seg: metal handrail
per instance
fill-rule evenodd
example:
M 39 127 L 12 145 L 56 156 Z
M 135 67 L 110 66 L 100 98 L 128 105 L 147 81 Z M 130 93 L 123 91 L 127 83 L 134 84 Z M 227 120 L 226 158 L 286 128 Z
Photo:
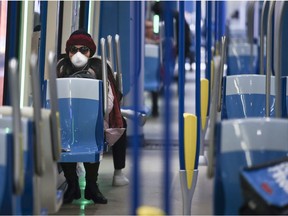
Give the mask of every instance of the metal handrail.
M 107 37 L 108 53 L 108 59 L 110 62 L 113 73 L 114 71 L 114 63 L 113 52 L 112 37 L 113 36 L 109 35 Z
M 43 147 L 42 136 L 42 122 L 41 111 L 41 107 L 40 103 L 41 103 L 40 91 L 39 74 L 37 69 L 38 67 L 38 58 L 36 54 L 32 52 L 30 61 L 31 79 L 32 86 L 33 106 L 34 125 L 35 135 L 35 170 L 36 174 L 42 176 L 44 172 Z
M 214 69 L 215 67 L 214 74 L 214 79 L 212 79 L 213 83 L 213 89 L 211 97 L 211 103 L 209 112 L 210 116 L 209 132 L 208 139 L 209 146 L 208 157 L 208 161 L 209 161 L 207 169 L 207 174 L 208 178 L 212 178 L 214 175 L 215 155 L 214 157 L 215 137 L 215 127 L 217 119 L 217 104 L 219 95 L 220 83 L 220 79 L 218 79 L 220 71 L 220 65 L 218 64 L 214 64 Z M 218 55 L 216 58 L 220 58 Z
M 103 86 L 104 94 L 104 115 L 105 117 L 108 113 L 108 80 L 107 69 L 106 52 L 105 39 L 103 38 L 102 37 L 100 41 L 101 45 L 101 51 L 102 69 Z
M 165 33 L 165 28 L 164 30 L 165 26 L 164 21 L 161 21 L 159 24 L 159 28 L 160 42 L 159 46 L 160 50 L 159 54 L 160 56 L 160 64 L 163 65 L 164 52 L 163 48 L 163 44 Z
M 57 80 L 56 71 L 56 67 L 57 63 L 56 60 L 56 56 L 54 52 L 49 52 L 48 57 L 49 77 L 49 84 L 50 104 L 50 109 L 51 111 L 50 116 L 51 130 L 51 134 L 53 158 L 54 161 L 58 161 L 60 159 L 61 151 L 61 139 L 60 122 L 59 109 L 58 102 L 57 89 L 56 78 Z
M 254 37 L 254 28 L 256 25 L 254 24 L 255 20 L 254 19 L 256 4 L 257 6 L 256 2 L 252 1 L 251 1 L 249 2 L 248 3 L 247 16 L 247 20 L 249 20 L 249 22 L 247 22 L 248 26 L 247 24 L 248 41 L 250 45 L 250 62 L 249 67 L 250 71 L 253 71 L 253 61 L 254 61 L 253 57 L 253 53 Z
M 221 50 L 220 65 L 215 65 L 214 77 L 213 82 L 213 89 L 211 99 L 211 103 L 209 113 L 210 113 L 210 117 L 209 136 L 208 141 L 209 145 L 208 158 L 209 164 L 208 162 L 207 174 L 208 178 L 212 178 L 214 175 L 214 160 L 215 132 L 215 127 L 217 119 L 217 111 L 219 112 L 221 111 L 222 101 L 222 81 L 224 69 L 224 64 L 226 57 L 226 51 L 227 41 L 225 36 L 222 36 L 221 41 L 222 47 L 221 45 Z
M 116 79 L 117 87 L 120 92 L 123 93 L 123 89 L 122 76 L 121 57 L 120 46 L 120 38 L 118 34 L 116 34 L 115 36 L 115 40 L 116 56 L 116 72 L 117 70 Z
M 9 61 L 9 88 L 12 107 L 12 113 L 13 135 L 13 143 L 14 141 L 13 150 L 13 168 L 14 176 L 13 181 L 14 193 L 19 195 L 23 191 L 24 185 L 24 177 L 23 154 L 23 137 L 21 124 L 20 101 L 19 79 L 17 69 L 18 71 L 18 61 L 14 58 Z
M 269 1 L 264 1 L 262 8 L 261 18 L 260 41 L 260 74 L 264 75 L 264 51 L 265 53 L 264 46 L 264 37 L 265 33 L 267 36 L 267 23 L 269 8 Z
M 227 41 L 225 36 L 222 36 L 221 39 L 221 59 L 220 70 L 218 80 L 219 78 L 219 86 L 220 86 L 218 90 L 218 98 L 217 109 L 219 113 L 221 111 L 222 103 L 222 82 L 224 70 L 224 65 L 226 57 L 226 55 Z M 217 77 L 216 78 L 217 80 Z
M 282 84 L 281 80 L 282 74 L 282 57 L 283 43 L 282 45 L 283 37 L 283 30 L 286 26 L 283 25 L 284 21 L 283 22 L 284 16 L 287 20 L 286 16 L 288 8 L 288 2 L 284 1 L 280 1 L 282 2 L 277 2 L 277 8 L 280 8 L 280 9 L 279 13 L 277 13 L 279 20 L 279 24 L 275 26 L 275 35 L 279 38 L 275 38 L 277 44 L 275 47 L 276 62 L 275 63 L 275 115 L 278 119 L 282 117 Z M 279 7 L 278 6 L 279 3 Z
M 270 103 L 271 83 L 271 79 L 272 67 L 271 69 L 272 63 L 271 65 L 272 57 L 272 42 L 273 26 L 272 24 L 273 20 L 273 16 L 275 5 L 275 1 L 272 1 L 269 7 L 268 18 L 267 23 L 267 29 L 266 48 L 266 91 L 266 105 L 265 116 L 268 117 L 270 116 Z

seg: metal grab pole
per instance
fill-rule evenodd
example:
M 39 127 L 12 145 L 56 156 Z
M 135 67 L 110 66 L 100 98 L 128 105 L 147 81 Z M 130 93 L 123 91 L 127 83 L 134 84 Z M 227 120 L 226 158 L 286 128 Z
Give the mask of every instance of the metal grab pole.
M 104 98 L 104 116 L 108 114 L 108 83 L 107 67 L 106 54 L 105 39 L 103 38 L 102 37 L 100 41 L 101 45 L 101 51 L 102 69 L 103 84 Z
M 195 99 L 196 99 L 195 103 L 196 109 L 196 115 L 198 119 L 197 124 L 197 144 L 195 161 L 195 165 L 194 169 L 197 170 L 199 161 L 198 161 L 200 149 L 200 141 L 201 133 L 200 135 L 201 129 L 201 80 L 201 67 L 200 69 L 201 63 L 201 1 L 197 1 L 196 4 L 196 88 L 196 92 Z
M 221 111 L 222 103 L 222 82 L 224 70 L 224 67 L 226 56 L 227 41 L 225 36 L 224 35 L 221 39 L 221 61 L 219 75 L 219 83 L 218 96 L 218 100 L 217 109 L 219 113 Z
M 260 74 L 264 75 L 264 51 L 265 53 L 264 46 L 264 38 L 266 34 L 267 36 L 267 23 L 269 8 L 269 1 L 264 1 L 262 8 L 261 18 L 261 22 L 260 39 Z
M 39 75 L 37 68 L 38 68 L 38 58 L 36 54 L 32 53 L 30 61 L 31 79 L 32 86 L 33 106 L 33 116 L 35 131 L 36 142 L 35 149 L 36 160 L 35 164 L 35 169 L 37 174 L 41 176 L 43 175 L 44 171 L 43 149 L 42 129 L 42 125 L 41 104 L 40 90 Z
M 132 180 L 131 195 L 131 214 L 136 215 L 138 209 L 140 204 L 140 200 L 139 196 L 141 193 L 139 185 L 140 177 L 140 159 L 139 142 L 140 144 L 139 137 L 139 133 L 137 113 L 139 109 L 139 75 L 141 71 L 141 64 L 142 60 L 141 58 L 143 45 L 144 45 L 141 34 L 142 32 L 141 26 L 143 26 L 142 16 L 142 11 L 143 3 L 139 1 L 134 1 L 136 2 L 131 1 L 130 5 L 131 11 L 131 16 L 133 17 L 134 21 L 131 27 L 133 31 L 132 35 L 135 39 L 130 41 L 130 46 L 131 46 L 130 50 L 131 54 L 130 60 L 131 64 L 130 66 L 132 74 L 133 80 L 133 91 L 132 95 L 133 99 L 133 109 L 135 113 L 133 118 L 133 122 L 132 127 L 133 127 L 132 146 L 133 147 L 132 154 L 133 167 L 132 168 L 132 176 L 133 182 Z
M 282 58 L 283 60 L 282 53 L 283 49 L 288 48 L 284 48 L 282 43 L 283 39 L 283 30 L 287 27 L 283 25 L 284 21 L 283 22 L 284 16 L 287 20 L 285 13 L 287 12 L 288 8 L 288 2 L 284 1 L 283 2 L 281 1 L 282 2 L 277 2 L 277 9 L 279 3 L 280 10 L 278 14 L 279 20 L 279 24 L 275 26 L 275 31 L 278 38 L 275 38 L 277 42 L 275 49 L 276 60 L 275 65 L 275 113 L 277 118 L 279 118 L 283 117 L 282 108 Z
M 218 55 L 219 55 L 219 3 L 220 2 L 216 1 L 214 3 L 214 8 L 215 12 L 214 21 L 215 30 L 214 35 L 214 41 L 215 53 L 213 54 Z
M 13 171 L 14 175 L 13 176 L 13 185 L 15 194 L 19 194 L 23 191 L 24 185 L 24 178 L 23 155 L 23 138 L 21 122 L 20 103 L 19 77 L 18 76 L 18 61 L 14 58 L 9 61 L 9 83 L 10 99 L 12 106 L 12 113 L 13 135 Z
M 117 33 L 115 36 L 115 41 L 116 57 L 116 81 L 118 89 L 121 93 L 123 93 L 123 89 L 122 76 L 122 71 L 121 58 L 120 41 L 120 37 Z M 123 104 L 123 99 L 122 102 Z
M 207 23 L 207 32 L 206 41 L 207 39 L 206 48 L 207 55 L 206 70 L 206 78 L 208 79 L 209 83 L 211 82 L 211 67 L 212 53 L 211 49 L 212 45 L 212 30 L 211 26 L 212 22 L 212 1 L 209 1 L 205 4 L 207 4 Z M 210 87 L 209 88 L 209 93 L 210 91 Z M 210 98 L 210 93 L 209 96 Z M 208 109 L 209 111 L 209 106 Z M 212 85 L 208 85 L 210 86 Z M 210 99 L 209 100 L 210 102 Z
M 184 118 L 183 118 L 185 103 L 185 87 L 184 72 L 185 74 L 184 67 L 185 62 L 184 55 L 184 43 L 185 39 L 184 34 L 184 2 L 180 0 L 179 5 L 179 36 L 178 40 L 179 48 L 179 56 L 178 61 L 179 69 L 178 70 L 179 77 L 178 84 L 179 112 L 178 116 L 179 126 L 179 158 L 180 170 L 185 170 L 184 153 Z
M 115 71 L 114 66 L 113 50 L 112 40 L 112 36 L 110 35 L 107 36 L 108 53 L 108 59 L 110 62 L 113 73 Z M 114 76 L 115 78 L 115 75 Z
M 164 32 L 165 36 L 164 51 L 164 67 L 165 71 L 164 86 L 165 91 L 164 92 L 164 101 L 165 101 L 164 105 L 165 109 L 164 122 L 164 162 L 164 180 L 163 178 L 164 191 L 163 196 L 164 200 L 163 207 L 165 214 L 169 215 L 171 210 L 170 190 L 169 189 L 171 181 L 170 174 L 171 165 L 170 156 L 170 149 L 171 141 L 170 137 L 171 133 L 171 126 L 170 122 L 171 118 L 171 112 L 170 99 L 171 95 L 170 88 L 171 78 L 172 74 L 170 65 L 172 61 L 172 42 L 173 34 L 172 3 L 168 1 L 164 3 L 165 7 L 164 20 L 165 24 L 165 28 Z
M 272 1 L 269 8 L 268 17 L 267 31 L 267 35 L 266 44 L 267 42 L 266 49 L 267 47 L 266 56 L 267 56 L 266 63 L 266 106 L 265 113 L 266 117 L 269 117 L 270 115 L 270 107 L 271 81 L 271 76 L 272 70 L 271 66 L 272 56 L 272 38 L 273 28 L 272 30 L 273 24 L 272 26 L 274 10 L 275 5 L 275 1 Z
M 61 139 L 60 118 L 58 102 L 56 78 L 56 66 L 57 64 L 56 60 L 56 56 L 54 52 L 49 52 L 48 58 L 49 76 L 49 85 L 50 103 L 51 111 L 50 116 L 51 122 L 52 128 L 51 126 L 52 138 L 52 142 L 53 160 L 57 162 L 60 158 L 61 152 Z

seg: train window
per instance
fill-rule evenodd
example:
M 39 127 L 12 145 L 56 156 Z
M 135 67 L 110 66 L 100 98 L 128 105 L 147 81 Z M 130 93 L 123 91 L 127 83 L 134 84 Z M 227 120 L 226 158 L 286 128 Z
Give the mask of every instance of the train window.
M 39 54 L 40 43 L 40 39 L 41 23 L 41 18 L 40 1 L 36 1 L 34 2 L 33 13 L 33 29 L 32 40 L 32 44 L 31 51 L 36 53 Z
M 5 59 L 6 40 L 6 34 L 7 16 L 7 6 L 8 2 L 6 0 L 2 0 L 1 2 L 0 0 L 0 105 L 4 104 L 3 103 L 3 91 L 4 77 Z
M 79 20 L 80 4 L 78 1 L 73 1 L 73 12 L 72 21 L 71 32 L 74 32 L 75 30 L 79 29 Z
M 40 1 L 35 0 L 37 1 L 34 2 L 34 28 L 41 25 L 40 12 Z

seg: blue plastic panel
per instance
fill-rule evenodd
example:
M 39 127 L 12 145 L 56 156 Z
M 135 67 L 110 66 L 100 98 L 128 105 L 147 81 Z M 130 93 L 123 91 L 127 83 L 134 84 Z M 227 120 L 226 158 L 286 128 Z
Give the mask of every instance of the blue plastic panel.
M 246 43 L 230 43 L 228 50 L 227 63 L 228 68 L 227 69 L 227 75 L 231 75 L 250 74 L 256 74 L 258 73 L 257 60 L 257 45 L 253 45 Z M 251 50 L 252 48 L 252 52 L 251 54 Z
M 61 128 L 61 132 L 62 148 L 71 150 L 70 152 L 62 153 L 61 160 L 63 162 L 86 162 L 99 161 L 99 155 L 103 150 L 104 135 L 103 126 L 102 131 L 97 123 L 99 120 L 98 118 L 100 102 L 96 100 L 82 99 L 70 99 L 59 99 L 60 121 Z M 103 125 L 103 118 L 99 117 L 102 121 L 102 125 Z
M 258 117 L 265 117 L 266 107 L 266 88 L 265 90 L 266 82 L 266 75 L 234 75 L 232 76 L 227 76 L 223 78 L 223 102 L 222 111 L 221 115 L 222 119 L 233 119 L 237 118 Z M 271 77 L 270 104 L 269 108 L 270 110 L 270 116 L 273 117 L 275 116 L 275 77 Z
M 225 97 L 225 101 L 223 104 L 223 109 L 221 114 L 223 119 L 247 118 L 250 117 L 265 117 L 266 106 L 266 102 L 265 95 L 261 94 L 241 94 L 237 95 L 233 95 L 227 96 Z M 275 96 L 270 96 L 270 116 L 273 117 L 275 116 Z
M 227 71 L 227 75 L 232 75 L 249 74 L 257 74 L 257 66 L 256 68 L 257 59 L 255 56 L 249 57 L 251 56 L 229 56 L 227 59 L 227 64 L 228 68 Z M 251 68 L 251 61 L 253 62 L 252 65 L 253 65 Z
M 61 78 L 57 80 L 57 86 L 58 100 L 60 119 L 61 134 L 62 152 L 60 162 L 98 162 L 102 157 L 104 142 L 104 130 L 103 107 L 103 85 L 101 80 L 78 78 Z M 50 96 L 47 94 L 46 108 L 50 108 Z

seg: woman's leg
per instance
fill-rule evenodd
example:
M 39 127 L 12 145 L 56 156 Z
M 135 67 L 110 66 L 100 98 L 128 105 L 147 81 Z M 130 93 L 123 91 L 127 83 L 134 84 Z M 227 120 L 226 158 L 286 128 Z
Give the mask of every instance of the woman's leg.
M 85 199 L 91 200 L 91 198 L 94 202 L 95 203 L 106 204 L 107 202 L 107 200 L 100 191 L 97 183 L 98 173 L 100 162 L 96 162 L 98 163 L 84 163 L 85 170 L 86 172 L 86 177 L 85 175 L 86 180 L 85 195 Z
M 114 169 L 117 170 L 125 168 L 126 158 L 126 154 L 127 140 L 126 129 L 125 131 L 121 137 L 119 139 L 112 147 L 112 151 L 113 159 Z
M 69 203 L 70 203 L 75 199 L 80 199 L 81 197 L 81 193 L 79 185 L 78 178 L 76 171 L 76 164 L 78 163 L 61 163 L 61 166 L 65 177 L 67 182 L 68 186 L 67 190 L 65 192 L 63 202 L 64 204 Z
M 112 185 L 115 186 L 123 186 L 129 184 L 129 181 L 126 176 L 122 173 L 122 169 L 125 168 L 126 158 L 127 139 L 127 135 L 126 130 L 125 131 L 118 141 L 113 145 L 112 150 L 113 159 L 114 169 L 115 170 L 114 173 Z M 125 119 L 123 117 L 124 127 L 127 128 L 127 124 Z
M 157 117 L 159 116 L 158 103 L 158 95 L 159 93 L 155 91 L 153 91 L 151 92 L 152 98 L 152 115 L 153 117 Z

